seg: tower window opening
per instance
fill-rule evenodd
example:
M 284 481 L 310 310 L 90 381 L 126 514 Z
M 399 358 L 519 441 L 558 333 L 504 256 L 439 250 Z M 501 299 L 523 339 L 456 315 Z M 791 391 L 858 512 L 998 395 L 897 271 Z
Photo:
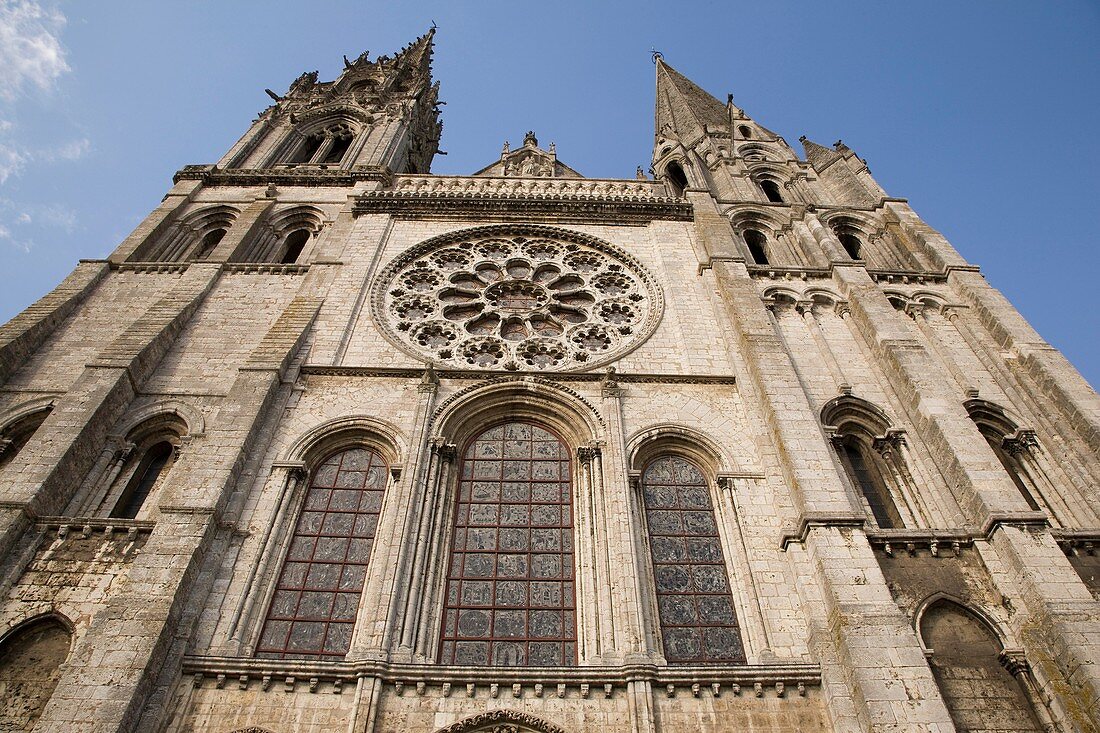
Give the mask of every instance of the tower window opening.
M 295 264 L 301 255 L 305 245 L 310 240 L 311 232 L 307 229 L 298 229 L 287 236 L 283 255 L 280 261 L 283 264 Z
M 684 171 L 678 162 L 672 162 L 667 165 L 666 170 L 667 178 L 673 188 L 674 192 L 678 197 L 683 195 L 688 186 L 688 180 Z
M 748 139 L 752 138 L 752 130 L 748 126 L 742 125 L 737 128 L 742 137 Z
M 209 231 L 203 238 L 194 256 L 194 260 L 201 260 L 206 258 L 211 254 L 227 233 L 227 230 L 223 228 L 219 228 Z
M 761 232 L 754 229 L 749 229 L 744 232 L 743 237 L 753 261 L 759 265 L 766 265 L 770 263 L 767 256 L 767 237 Z
M 760 181 L 760 186 L 769 202 L 782 203 L 784 202 L 779 190 L 778 184 L 774 181 L 765 179 L 765 180 Z
M 837 237 L 844 248 L 849 257 L 854 260 L 861 259 L 862 243 L 859 237 L 850 231 L 842 230 L 837 232 Z
M 838 448 L 842 461 L 851 481 L 864 497 L 878 526 L 883 529 L 904 527 L 896 506 L 871 456 L 867 454 L 867 447 L 857 439 L 846 437 Z
M 324 141 L 324 137 L 319 135 L 313 135 L 305 139 L 289 162 L 295 164 L 309 163 L 322 145 Z
M 173 448 L 170 442 L 162 441 L 148 448 L 127 488 L 111 513 L 111 518 L 135 519 L 159 478 L 171 456 Z
M 349 148 L 352 141 L 352 137 L 335 137 L 325 157 L 321 162 L 325 164 L 336 164 L 340 163 Z

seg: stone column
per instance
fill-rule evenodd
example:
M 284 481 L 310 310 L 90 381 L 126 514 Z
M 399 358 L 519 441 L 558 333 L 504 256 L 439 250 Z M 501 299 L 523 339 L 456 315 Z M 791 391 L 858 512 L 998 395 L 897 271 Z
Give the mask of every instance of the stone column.
M 244 258 L 247 251 L 265 224 L 266 215 L 275 203 L 273 198 L 262 196 L 255 200 L 244 209 L 219 243 L 204 261 L 211 262 L 229 262 L 240 261 Z

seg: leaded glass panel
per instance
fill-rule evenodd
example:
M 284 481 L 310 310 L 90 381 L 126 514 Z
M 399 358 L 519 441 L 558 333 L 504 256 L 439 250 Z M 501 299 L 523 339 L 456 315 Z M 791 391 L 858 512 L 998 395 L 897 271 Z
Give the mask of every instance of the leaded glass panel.
M 511 422 L 486 430 L 469 445 L 463 456 L 442 629 L 440 661 L 446 664 L 498 666 L 559 666 L 575 664 L 576 644 L 571 492 L 571 463 L 566 446 L 552 433 L 531 423 Z
M 719 540 L 709 489 L 700 470 L 685 458 L 666 455 L 651 462 L 643 473 L 642 487 L 654 581 L 665 657 L 670 663 L 700 663 L 745 662 L 745 657 L 728 582 L 728 573 Z
M 337 659 L 347 655 L 388 475 L 387 465 L 377 452 L 363 448 L 353 448 L 331 456 L 314 471 L 257 647 L 256 656 L 287 659 Z

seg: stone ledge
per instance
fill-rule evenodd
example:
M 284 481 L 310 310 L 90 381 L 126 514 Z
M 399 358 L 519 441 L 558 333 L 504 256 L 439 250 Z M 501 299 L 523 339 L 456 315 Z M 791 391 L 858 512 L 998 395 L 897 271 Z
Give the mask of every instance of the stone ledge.
M 361 166 L 351 169 L 316 167 L 286 167 L 263 169 L 221 169 L 214 165 L 186 165 L 173 176 L 173 184 L 185 180 L 197 180 L 208 186 L 258 186 L 270 184 L 296 186 L 351 186 L 361 181 L 381 181 L 387 184 L 392 180 L 392 174 L 387 167 Z
M 359 677 L 373 677 L 393 686 L 395 693 L 450 697 L 452 693 L 473 697 L 480 693 L 518 697 L 611 696 L 632 681 L 647 681 L 661 686 L 666 696 L 673 697 L 680 691 L 697 696 L 704 688 L 713 696 L 724 694 L 764 697 L 804 696 L 807 688 L 821 686 L 820 666 L 812 663 L 785 662 L 763 665 L 742 665 L 722 667 L 698 666 L 673 667 L 654 664 L 582 667 L 525 667 L 521 668 L 471 667 L 427 664 L 399 664 L 368 660 L 353 662 L 322 662 L 223 657 L 188 656 L 183 659 L 182 672 L 192 676 L 194 687 L 201 687 L 209 681 L 219 690 L 231 681 L 238 689 L 246 689 L 256 681 L 265 692 L 274 684 L 282 691 L 319 691 L 321 683 L 326 683 L 325 692 L 340 694 L 345 686 L 352 688 Z
M 817 527 L 846 527 L 863 528 L 867 522 L 867 518 L 861 514 L 841 512 L 837 513 L 825 512 L 806 512 L 800 518 L 797 529 L 788 529 L 780 537 L 780 548 L 785 552 L 791 543 L 804 544 L 811 529 Z
M 605 382 L 608 378 L 607 372 L 571 372 L 551 373 L 498 370 L 470 370 L 432 369 L 433 373 L 440 379 L 471 380 L 484 380 L 505 377 L 521 380 L 527 377 L 540 377 L 559 382 Z M 423 379 L 427 370 L 418 368 L 363 367 L 349 366 L 307 365 L 301 367 L 300 373 L 305 376 L 339 376 L 375 378 Z M 625 373 L 615 372 L 611 378 L 618 383 L 702 384 L 735 385 L 736 379 L 735 375 L 688 375 L 641 373 Z

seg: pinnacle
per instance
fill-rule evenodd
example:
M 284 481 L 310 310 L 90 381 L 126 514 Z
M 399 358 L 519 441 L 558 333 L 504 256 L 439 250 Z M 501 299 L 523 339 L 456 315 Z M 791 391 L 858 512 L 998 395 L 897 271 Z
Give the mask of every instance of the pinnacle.
M 838 158 L 842 157 L 842 154 L 836 150 L 823 146 L 810 140 L 805 136 L 801 136 L 800 140 L 805 151 L 807 161 L 817 169 L 821 170 Z

